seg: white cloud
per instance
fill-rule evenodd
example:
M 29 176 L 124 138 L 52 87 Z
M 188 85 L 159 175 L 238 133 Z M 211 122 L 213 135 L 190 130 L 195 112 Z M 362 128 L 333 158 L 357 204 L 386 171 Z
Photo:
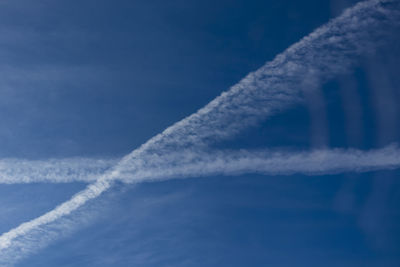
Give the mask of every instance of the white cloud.
M 42 241 L 52 232 L 45 226 L 70 214 L 88 201 L 97 197 L 111 186 L 113 181 L 128 170 L 135 173 L 136 179 L 140 180 L 139 174 L 148 175 L 149 180 L 154 173 L 165 173 L 165 177 L 174 176 L 177 170 L 181 170 L 182 176 L 200 176 L 204 170 L 198 166 L 196 160 L 180 169 L 177 161 L 169 162 L 168 157 L 173 152 L 196 151 L 208 146 L 217 140 L 230 137 L 241 130 L 302 101 L 302 91 L 316 89 L 319 84 L 338 74 L 346 73 L 356 61 L 358 56 L 370 53 L 390 36 L 392 28 L 400 22 L 398 12 L 390 5 L 395 1 L 385 0 L 370 0 L 359 4 L 347 10 L 339 17 L 324 25 L 291 47 L 255 72 L 251 73 L 237 84 L 194 114 L 168 128 L 125 157 L 111 170 L 105 173 L 100 179 L 53 210 L 35 219 L 21 225 L 0 236 L 0 257 L 6 265 L 31 252 L 42 244 L 16 242 L 20 239 L 32 241 L 34 231 L 40 229 Z M 278 173 L 304 172 L 309 173 L 322 173 L 323 169 L 331 171 L 355 169 L 347 161 L 343 161 L 337 167 L 333 161 L 338 155 L 342 157 L 348 154 L 339 151 L 321 152 L 288 156 L 276 154 L 278 162 L 266 158 L 260 161 L 248 154 L 242 158 L 234 158 L 227 161 L 224 156 L 206 164 L 210 174 L 217 168 L 218 173 L 238 173 L 248 171 L 250 165 L 265 173 L 273 173 L 272 167 Z M 377 152 L 363 154 L 354 150 L 351 159 L 358 164 L 356 170 L 387 166 L 391 167 L 398 161 L 397 150 L 381 150 L 381 163 L 377 166 L 373 160 Z M 167 159 L 166 169 L 152 170 L 140 169 L 154 159 Z M 160 180 L 162 176 L 154 176 Z
M 47 182 L 54 183 L 83 182 L 93 182 L 108 169 L 114 165 L 118 161 L 115 159 L 102 159 L 80 158 L 71 158 L 67 159 L 34 160 L 8 159 L 0 159 L 0 184 L 33 183 Z
M 143 158 L 142 164 L 138 169 L 128 167 L 119 169 L 119 179 L 127 183 L 131 183 L 180 178 L 196 177 L 214 175 L 237 175 L 245 173 L 259 173 L 269 175 L 289 175 L 297 173 L 309 175 L 319 175 L 334 174 L 346 172 L 363 172 L 386 169 L 395 169 L 400 167 L 400 150 L 397 145 L 391 145 L 381 149 L 365 151 L 354 149 L 321 149 L 308 152 L 284 152 L 258 151 L 222 151 L 206 152 L 182 151 L 178 153 L 172 153 L 165 157 L 150 156 L 147 158 Z

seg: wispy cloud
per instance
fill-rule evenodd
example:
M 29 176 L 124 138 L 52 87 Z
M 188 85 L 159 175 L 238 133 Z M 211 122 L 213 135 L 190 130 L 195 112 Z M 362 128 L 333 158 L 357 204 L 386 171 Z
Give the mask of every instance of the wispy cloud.
M 336 174 L 343 172 L 362 172 L 385 169 L 394 169 L 400 167 L 400 150 L 397 145 L 392 145 L 385 148 L 367 151 L 352 149 L 315 150 L 310 152 L 284 152 L 258 151 L 210 151 L 198 152 L 187 150 L 165 156 L 151 156 L 142 159 L 142 164 L 139 169 L 126 167 L 104 176 L 73 197 L 53 210 L 31 221 L 25 223 L 0 236 L 0 263 L 11 263 L 43 246 L 59 236 L 60 232 L 70 232 L 74 225 L 79 225 L 81 220 L 87 219 L 75 216 L 83 214 L 76 214 L 70 218 L 62 220 L 54 226 L 54 222 L 70 214 L 90 200 L 95 198 L 111 187 L 114 180 L 118 180 L 128 183 L 135 183 L 215 175 L 239 175 L 245 173 L 259 173 L 269 175 L 288 175 L 296 173 L 311 175 Z
M 117 159 L 102 159 L 80 158 L 71 158 L 67 159 L 34 160 L 8 159 L 0 159 L 0 184 L 33 183 L 40 183 L 44 182 L 57 183 L 82 182 L 93 182 L 108 169 L 117 163 Z
M 346 172 L 363 172 L 386 169 L 395 169 L 400 167 L 400 149 L 394 144 L 381 149 L 365 151 L 354 149 L 321 149 L 305 152 L 284 152 L 258 151 L 225 151 L 205 152 L 184 151 L 170 154 L 166 157 L 149 156 L 148 161 L 143 157 L 143 165 L 137 170 L 128 167 L 120 170 L 119 179 L 128 183 L 132 183 L 179 178 L 196 177 L 214 175 L 239 175 L 245 173 L 259 173 L 269 175 L 289 175 L 297 173 L 309 175 L 319 175 L 334 174 Z
M 127 170 L 145 174 L 150 171 L 140 169 L 145 159 L 151 161 L 158 158 L 166 159 L 170 153 L 188 150 L 193 151 L 200 150 L 221 139 L 231 137 L 242 129 L 261 121 L 302 101 L 303 90 L 312 90 L 332 77 L 347 72 L 360 56 L 372 52 L 392 34 L 393 27 L 397 27 L 399 22 L 398 2 L 394 0 L 371 0 L 358 4 L 304 38 L 255 72 L 250 74 L 237 84 L 194 114 L 168 128 L 125 157 L 111 170 L 105 173 L 100 179 L 53 210 L 35 219 L 21 225 L 0 236 L 0 258 L 9 259 L 3 264 L 10 264 L 13 260 L 33 251 L 36 247 L 30 242 L 28 247 L 22 242 L 14 242 L 19 238 L 31 240 L 33 231 L 40 229 L 43 237 L 50 232 L 45 226 L 69 214 L 111 187 L 113 181 Z M 277 164 L 268 161 L 258 162 L 258 168 L 267 173 L 268 169 L 264 164 L 271 167 L 275 166 L 277 173 L 306 172 L 317 173 L 322 171 L 315 165 L 309 164 L 298 170 L 294 167 L 294 162 L 303 160 L 304 155 L 291 157 L 292 163 L 284 162 Z M 356 151 L 354 158 L 364 162 L 355 169 L 369 169 L 365 165 L 369 163 L 376 167 L 370 158 L 376 156 L 372 153 L 365 156 Z M 309 158 L 318 159 L 342 155 L 340 151 L 330 153 L 308 154 Z M 383 152 L 395 158 L 383 157 L 382 160 L 394 161 L 399 158 L 388 149 Z M 192 165 L 188 168 L 193 176 L 200 175 L 198 166 Z M 243 167 L 230 172 L 245 172 L 247 167 Z M 327 169 L 332 162 L 326 161 L 324 165 Z M 180 163 L 173 162 L 169 169 Z M 250 162 L 243 158 L 244 166 Z M 222 174 L 224 167 L 218 166 Z M 181 175 L 189 175 L 189 170 Z M 348 170 L 349 166 L 342 168 Z
M 172 152 L 166 155 L 146 155 L 141 158 L 140 162 L 120 168 L 114 175 L 116 180 L 126 183 L 134 183 L 146 181 L 162 180 L 181 177 L 194 177 L 222 174 L 223 175 L 237 175 L 243 173 L 260 173 L 268 175 L 287 175 L 298 173 L 309 175 L 332 174 L 344 172 L 362 172 L 385 169 L 394 169 L 400 167 L 400 150 L 396 143 L 384 148 L 366 151 L 354 149 L 316 149 L 312 151 L 286 151 L 256 150 L 252 151 L 244 150 L 217 150 L 195 151 L 190 149 L 177 152 Z M 59 183 L 82 182 L 89 183 L 97 181 L 99 177 L 104 175 L 118 160 L 109 160 L 81 158 L 58 160 L 41 160 L 34 161 L 11 159 L 0 161 L 0 183 L 6 184 L 41 183 Z
M 129 156 L 133 157 L 143 153 L 162 153 L 174 149 L 197 146 L 207 145 L 221 139 L 231 137 L 239 131 L 304 101 L 304 91 L 315 90 L 322 83 L 337 75 L 347 73 L 360 57 L 373 52 L 393 35 L 393 29 L 399 26 L 399 17 L 398 2 L 389 0 L 385 1 L 373 0 L 357 4 L 352 8 L 345 11 L 342 15 L 319 28 L 298 42 L 256 71 L 249 74 L 238 83 L 205 106 L 197 112 L 178 122 L 144 144 Z

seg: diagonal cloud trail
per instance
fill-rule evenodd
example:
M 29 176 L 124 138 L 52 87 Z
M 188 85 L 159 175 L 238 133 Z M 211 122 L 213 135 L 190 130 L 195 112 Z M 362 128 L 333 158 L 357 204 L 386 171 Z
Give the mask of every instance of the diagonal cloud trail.
M 189 150 L 171 154 L 167 157 L 152 157 L 151 160 L 145 161 L 141 169 L 126 169 L 122 171 L 109 174 L 126 183 L 133 183 L 157 181 L 163 180 L 214 175 L 239 175 L 245 173 L 257 173 L 271 175 L 288 175 L 296 173 L 311 175 L 318 175 L 335 174 L 345 172 L 363 172 L 386 169 L 393 169 L 400 168 L 400 148 L 396 145 L 391 145 L 384 148 L 367 151 L 352 149 L 333 149 L 329 150 L 325 149 L 308 152 L 272 152 L 267 150 L 261 151 L 210 151 L 196 152 Z M 0 238 L 0 264 L 9 264 L 45 245 L 50 242 L 63 232 L 70 229 L 72 224 L 77 225 L 80 218 L 67 221 L 56 227 L 51 223 L 70 214 L 88 201 L 97 197 L 112 186 L 113 180 L 108 180 L 103 177 L 87 188 L 53 210 L 4 234 Z M 59 231 L 54 231 L 55 227 Z
M 361 56 L 374 52 L 376 48 L 386 42 L 399 25 L 399 2 L 395 0 L 371 0 L 357 4 L 347 10 L 340 16 L 319 28 L 292 46 L 255 72 L 250 74 L 228 91 L 223 93 L 199 111 L 168 128 L 122 159 L 114 168 L 107 172 L 87 188 L 53 210 L 35 219 L 21 225 L 0 236 L 0 262 L 9 265 L 14 261 L 23 256 L 34 251 L 35 246 L 25 246 L 23 242 L 13 242 L 20 239 L 30 240 L 30 232 L 40 228 L 42 236 L 46 236 L 47 230 L 45 226 L 70 214 L 90 200 L 95 198 L 108 189 L 124 170 L 132 170 L 139 172 L 139 167 L 143 164 L 143 160 L 151 160 L 158 157 L 168 158 L 168 153 L 189 149 L 193 151 L 203 149 L 217 141 L 234 136 L 238 132 L 292 106 L 301 102 L 304 90 L 315 90 L 319 84 L 325 82 L 335 76 L 348 72 Z
M 400 21 L 400 3 L 395 0 L 371 0 L 357 4 L 352 8 L 347 10 L 339 17 L 329 22 L 287 49 L 273 60 L 254 72 L 249 74 L 238 83 L 195 113 L 178 122 L 147 142 L 128 156 L 125 160 L 129 160 L 144 153 L 155 153 L 160 154 L 180 148 L 210 145 L 218 140 L 231 137 L 240 131 L 292 106 L 303 101 L 303 92 L 307 90 L 316 90 L 320 84 L 335 76 L 349 72 L 359 58 L 373 52 L 383 43 L 387 42 L 389 37 L 393 35 L 393 30 L 398 29 Z

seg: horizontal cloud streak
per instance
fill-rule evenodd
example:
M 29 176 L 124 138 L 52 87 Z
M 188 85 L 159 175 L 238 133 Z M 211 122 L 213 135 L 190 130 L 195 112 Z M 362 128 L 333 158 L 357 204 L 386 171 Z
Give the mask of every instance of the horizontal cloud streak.
M 142 168 L 138 171 L 127 168 L 111 174 L 124 182 L 131 183 L 145 182 L 175 178 L 182 178 L 221 174 L 228 175 L 238 175 L 244 173 L 259 173 L 271 175 L 284 175 L 299 173 L 311 175 L 332 174 L 351 171 L 358 172 L 385 169 L 392 169 L 400 167 L 400 150 L 397 146 L 393 145 L 382 149 L 368 151 L 335 149 L 331 150 L 317 150 L 310 152 L 233 151 L 196 152 L 186 151 L 179 153 L 170 154 L 167 158 L 154 156 L 148 160 L 144 159 Z M 75 195 L 71 200 L 64 203 L 48 213 L 32 221 L 23 224 L 0 237 L 0 258 L 9 262 L 16 260 L 21 256 L 17 251 L 31 252 L 35 250 L 30 247 L 36 242 L 31 242 L 33 237 L 25 235 L 69 214 L 90 200 L 95 198 L 111 187 L 112 183 L 101 178 L 83 191 Z M 53 236 L 55 231 L 51 230 L 41 229 L 40 234 L 36 239 L 48 242 L 52 240 L 48 235 Z
M 30 253 L 35 247 L 25 247 L 23 243 L 13 244 L 14 240 L 22 237 L 29 240 L 31 231 L 40 228 L 43 237 L 49 232 L 44 226 L 69 214 L 109 188 L 114 180 L 126 173 L 134 173 L 140 181 L 138 174 L 155 173 L 155 168 L 147 170 L 140 168 L 156 159 L 167 159 L 171 153 L 202 150 L 219 140 L 231 137 L 241 130 L 257 123 L 302 101 L 304 90 L 314 90 L 322 83 L 333 77 L 347 72 L 359 57 L 372 52 L 392 35 L 399 22 L 399 2 L 392 0 L 370 0 L 356 5 L 289 48 L 284 52 L 255 72 L 250 74 L 237 84 L 194 114 L 168 128 L 122 159 L 115 167 L 86 189 L 53 210 L 36 219 L 25 223 L 0 236 L 0 258 L 18 258 L 25 252 Z M 186 166 L 185 171 L 177 165 L 182 162 L 173 162 L 172 171 L 174 166 L 184 175 L 197 176 L 203 172 L 196 164 Z M 274 165 L 269 161 L 270 166 L 280 167 L 280 172 L 284 173 L 283 167 L 290 167 L 288 173 L 302 171 L 293 169 L 294 164 L 282 164 Z M 231 172 L 245 172 L 247 168 L 243 167 Z M 266 162 L 259 162 L 258 169 L 266 171 L 262 166 Z M 250 162 L 243 158 L 240 163 L 244 166 Z M 303 159 L 301 155 L 297 158 L 291 158 L 292 162 Z M 315 154 L 311 157 L 319 158 L 324 154 Z M 219 173 L 227 173 L 226 169 L 219 169 Z M 170 175 L 180 175 L 176 172 L 170 171 Z M 213 162 L 209 162 L 207 166 L 212 166 Z M 209 175 L 213 168 L 209 167 Z M 158 173 L 163 171 L 160 166 Z M 364 162 L 368 160 L 362 157 Z
M 72 158 L 68 159 L 31 160 L 11 159 L 0 159 L 0 184 L 33 183 L 47 182 L 56 183 L 83 182 L 93 182 L 97 180 L 100 175 L 117 163 L 117 159 L 102 159 L 80 158 Z
M 185 150 L 178 152 L 173 152 L 165 156 L 153 155 L 141 158 L 140 163 L 122 168 L 114 174 L 115 179 L 127 183 L 133 183 L 145 181 L 163 180 L 181 176 L 186 177 L 222 174 L 227 175 L 236 175 L 242 173 L 261 173 L 269 175 L 286 175 L 297 173 L 313 175 L 324 174 L 333 174 L 343 172 L 361 172 L 374 170 L 398 168 L 400 164 L 400 150 L 396 144 L 384 148 L 367 151 L 352 149 L 322 149 L 309 152 L 303 151 L 280 152 L 264 150 L 249 151 L 245 150 L 235 151 L 201 151 Z M 0 183 L 6 184 L 29 183 L 47 183 L 94 182 L 115 164 L 116 160 L 88 159 L 74 159 L 32 161 L 12 159 L 0 160 Z
M 201 153 L 190 151 L 185 151 L 168 155 L 168 159 L 161 157 L 152 157 L 148 161 L 144 159 L 142 167 L 137 171 L 128 168 L 120 171 L 119 177 L 123 182 L 132 183 L 179 178 L 196 177 L 214 175 L 239 175 L 245 173 L 259 173 L 267 175 L 290 175 L 296 173 L 310 175 L 317 175 L 336 174 L 344 172 L 364 172 L 387 169 L 395 169 L 400 167 L 400 150 L 397 145 L 391 145 L 381 149 L 365 151 L 354 149 L 334 149 L 330 150 L 326 149 L 316 150 L 309 152 L 282 152 L 260 151 L 225 151 L 205 152 Z
M 143 159 L 141 168 L 137 170 L 128 168 L 109 174 L 117 180 L 127 183 L 134 183 L 158 181 L 181 178 L 199 177 L 213 175 L 239 175 L 245 173 L 259 173 L 269 175 L 288 175 L 296 173 L 310 175 L 336 174 L 343 172 L 363 172 L 387 169 L 395 169 L 400 167 L 400 150 L 397 145 L 392 145 L 385 148 L 367 151 L 352 149 L 315 150 L 310 152 L 272 152 L 267 150 L 263 151 L 214 151 L 194 152 L 189 150 L 171 154 L 166 157 L 153 156 L 148 159 Z M 4 234 L 0 238 L 0 258 L 8 262 L 16 261 L 20 256 L 19 251 L 32 252 L 57 236 L 53 230 L 47 230 L 42 227 L 72 213 L 88 201 L 97 197 L 112 186 L 112 180 L 104 179 L 104 176 L 87 188 L 53 210 Z M 69 228 L 69 223 L 76 223 L 73 219 L 64 225 L 55 228 L 63 230 L 63 227 Z M 36 239 L 32 243 L 31 231 L 37 232 L 39 228 L 40 235 L 34 234 Z M 40 244 L 36 243 L 40 240 Z

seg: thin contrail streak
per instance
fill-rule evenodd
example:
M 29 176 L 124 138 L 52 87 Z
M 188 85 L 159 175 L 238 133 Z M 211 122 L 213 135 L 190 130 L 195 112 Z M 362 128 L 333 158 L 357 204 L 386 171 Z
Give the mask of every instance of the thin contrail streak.
M 23 243 L 13 242 L 20 238 L 29 239 L 29 233 L 36 229 L 41 228 L 41 235 L 46 236 L 46 225 L 69 214 L 83 205 L 88 201 L 97 197 L 111 186 L 112 182 L 126 169 L 139 171 L 138 167 L 144 163 L 142 159 L 166 155 L 171 152 L 188 149 L 201 150 L 219 140 L 230 137 L 241 130 L 302 101 L 303 90 L 314 90 L 318 84 L 325 82 L 334 76 L 348 72 L 360 56 L 365 55 L 371 52 L 391 35 L 393 30 L 399 23 L 398 2 L 394 0 L 370 0 L 356 5 L 352 8 L 347 10 L 339 17 L 321 27 L 291 47 L 255 72 L 250 74 L 228 91 L 222 94 L 199 111 L 168 128 L 122 159 L 112 170 L 107 172 L 97 181 L 87 188 L 53 210 L 35 219 L 21 225 L 0 236 L 0 256 L 5 264 L 10 264 L 26 253 L 31 253 L 34 247 L 25 247 Z M 13 243 L 20 245 L 13 250 Z
M 400 151 L 397 145 L 393 145 L 380 149 L 366 151 L 354 149 L 322 149 L 310 151 L 292 151 L 288 152 L 265 150 L 211 150 L 201 151 L 185 150 L 177 152 L 172 152 L 165 156 L 149 155 L 141 157 L 141 165 L 129 166 L 121 169 L 115 179 L 127 183 L 135 183 L 146 181 L 162 180 L 180 177 L 203 176 L 220 174 L 227 175 L 236 175 L 242 173 L 261 173 L 269 175 L 281 175 L 299 173 L 312 175 L 325 174 L 332 174 L 344 172 L 362 172 L 374 170 L 397 168 L 400 166 Z M 101 176 L 117 161 L 115 160 L 86 159 L 69 159 L 42 161 L 0 160 L 0 183 L 7 184 L 44 183 L 94 182 Z M 1 173 L 6 170 L 8 174 Z
M 318 175 L 335 174 L 345 172 L 363 172 L 386 169 L 400 168 L 400 150 L 397 145 L 392 145 L 385 148 L 367 151 L 348 149 L 315 150 L 310 152 L 282 152 L 260 151 L 212 151 L 196 152 L 188 150 L 177 153 L 169 154 L 167 158 L 159 156 L 143 162 L 140 170 L 126 168 L 122 172 L 109 174 L 126 183 L 135 183 L 214 175 L 239 175 L 245 173 L 258 173 L 270 175 L 288 175 L 296 173 L 311 175 Z M 112 186 L 113 180 L 100 179 L 87 188 L 53 210 L 4 234 L 0 238 L 0 263 L 9 263 L 17 260 L 23 256 L 19 252 L 29 253 L 34 251 L 38 247 L 44 246 L 43 242 L 49 242 L 55 233 L 53 227 L 49 230 L 44 228 L 49 224 L 71 213 L 91 199 L 95 198 Z M 60 227 L 64 231 L 63 226 L 69 228 L 68 222 Z M 40 233 L 33 235 L 32 230 Z M 73 219 L 70 223 L 76 223 Z
M 89 183 L 96 181 L 100 175 L 113 166 L 118 162 L 117 159 L 102 159 L 80 158 L 71 158 L 67 159 L 58 159 L 36 160 L 6 159 L 0 159 L 0 184 L 13 184 L 36 183 L 41 183 L 45 182 L 56 183 L 82 182 Z
M 364 172 L 387 169 L 395 169 L 400 167 L 400 150 L 397 145 L 391 145 L 384 148 L 366 151 L 354 149 L 322 149 L 310 151 L 296 152 L 248 151 L 207 151 L 203 152 L 185 151 L 169 154 L 168 158 L 162 157 L 151 157 L 151 159 L 143 162 L 143 165 L 138 170 L 127 168 L 119 173 L 119 179 L 126 183 L 130 183 L 147 182 L 179 178 L 196 177 L 215 175 L 239 175 L 245 173 L 258 173 L 268 175 L 289 175 L 297 173 L 308 175 L 317 175 L 336 174 L 346 172 Z

